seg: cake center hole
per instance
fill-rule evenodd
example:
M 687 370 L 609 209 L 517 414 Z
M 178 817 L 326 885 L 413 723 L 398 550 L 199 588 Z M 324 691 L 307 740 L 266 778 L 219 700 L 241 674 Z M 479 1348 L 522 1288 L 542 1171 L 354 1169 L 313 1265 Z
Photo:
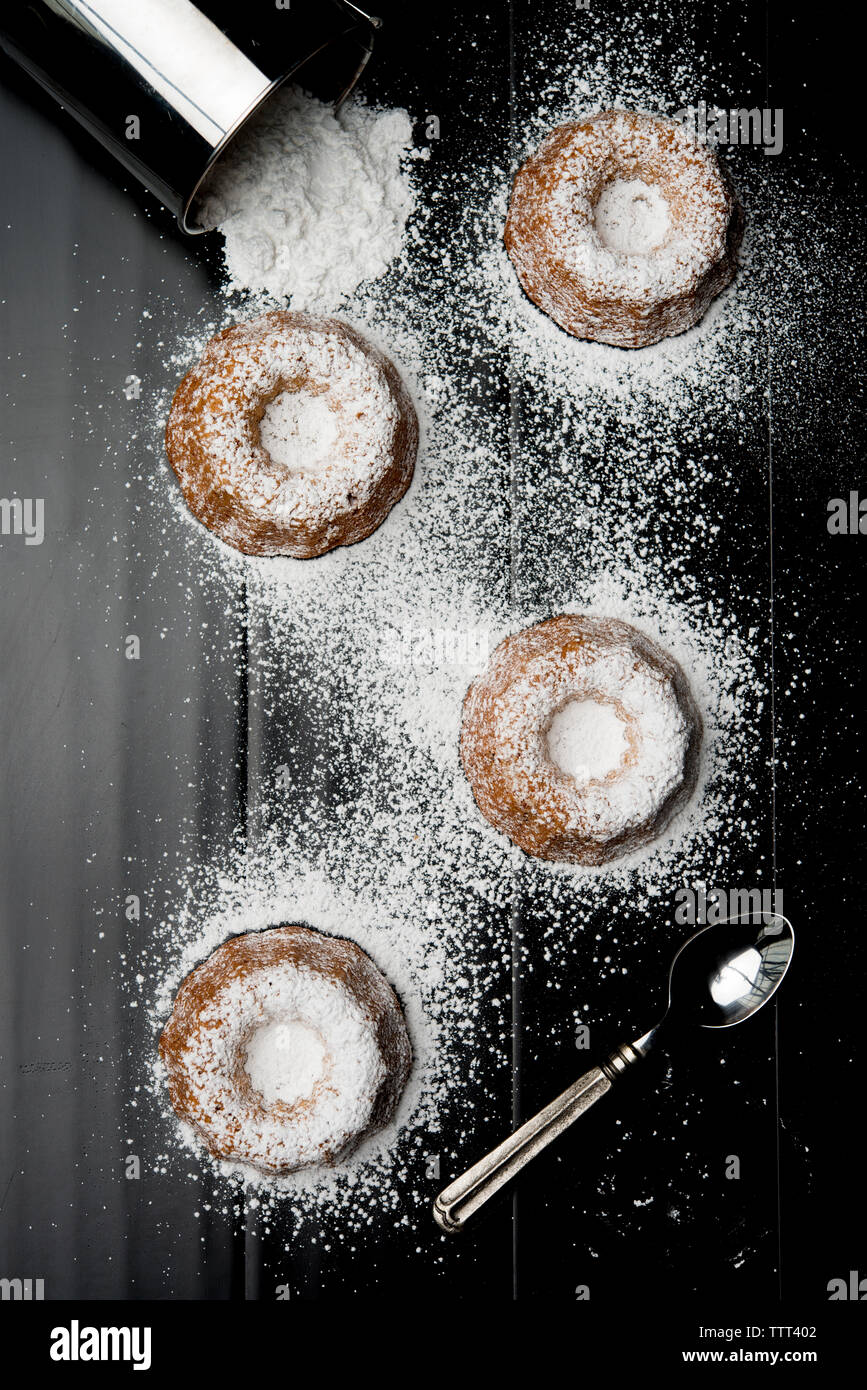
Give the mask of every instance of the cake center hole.
M 580 784 L 601 779 L 618 768 L 623 760 L 627 745 L 625 725 L 612 704 L 591 699 L 574 699 L 564 705 L 553 718 L 547 734 L 548 753 L 551 759 L 561 770 Z
M 299 1020 L 284 1022 L 271 1022 L 254 1031 L 247 1042 L 244 1066 L 252 1086 L 268 1106 L 278 1102 L 291 1105 L 310 1098 L 318 1081 L 326 1074 L 328 1057 L 323 1040 L 317 1031 Z
M 603 189 L 596 206 L 594 217 L 596 231 L 603 245 L 609 250 L 626 255 L 646 254 L 658 248 L 666 238 L 670 225 L 669 207 L 658 188 L 639 179 L 625 180 L 617 179 Z
M 331 460 L 338 435 L 338 418 L 328 404 L 326 395 L 300 390 L 282 392 L 269 402 L 260 423 L 260 442 L 275 464 L 292 473 L 307 473 L 320 471 Z

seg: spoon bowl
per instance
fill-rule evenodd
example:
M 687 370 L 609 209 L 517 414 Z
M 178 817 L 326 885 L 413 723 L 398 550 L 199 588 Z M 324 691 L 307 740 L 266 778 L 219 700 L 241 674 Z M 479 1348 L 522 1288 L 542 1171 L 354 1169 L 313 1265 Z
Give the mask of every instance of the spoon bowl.
M 685 941 L 673 958 L 669 974 L 668 1007 L 661 1023 L 631 1046 L 643 1056 L 657 1040 L 664 1025 L 667 1034 L 672 1025 L 719 1029 L 733 1026 L 748 1019 L 773 996 L 787 972 L 794 950 L 794 933 L 790 921 L 781 915 L 763 913 L 732 918 L 703 928 Z

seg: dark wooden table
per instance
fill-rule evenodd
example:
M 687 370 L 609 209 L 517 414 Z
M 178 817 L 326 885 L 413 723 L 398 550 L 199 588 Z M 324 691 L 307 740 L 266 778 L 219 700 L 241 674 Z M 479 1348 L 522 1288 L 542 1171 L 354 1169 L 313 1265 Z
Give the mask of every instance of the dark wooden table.
M 670 1082 L 655 1075 L 647 1104 L 628 1106 L 628 1139 L 611 1148 L 616 1116 L 590 1116 L 464 1244 L 443 1245 L 433 1225 L 422 1239 L 377 1223 L 327 1260 L 287 1227 L 266 1232 L 195 1210 L 187 1180 L 148 1167 L 163 1138 L 139 1131 L 143 1180 L 124 1180 L 133 1049 L 143 1038 L 122 987 L 150 920 L 168 905 L 151 891 L 182 839 L 212 858 L 246 819 L 249 791 L 275 760 L 255 681 L 241 655 L 255 645 L 242 592 L 195 584 L 196 542 L 179 552 L 148 521 L 148 474 L 136 415 L 165 384 L 163 337 L 178 319 L 220 311 L 214 248 L 191 242 L 7 61 L 1 65 L 3 366 L 1 495 L 45 499 L 45 543 L 0 537 L 0 720 L 4 800 L 0 845 L 0 1277 L 44 1278 L 48 1298 L 270 1299 L 281 1280 L 303 1298 L 345 1295 L 568 1299 L 586 1283 L 595 1302 L 751 1299 L 771 1308 L 780 1294 L 823 1302 L 827 1283 L 865 1260 L 857 1229 L 861 1188 L 851 1115 L 859 1100 L 864 810 L 858 782 L 863 705 L 857 681 L 861 610 L 861 540 L 827 536 L 826 502 L 859 486 L 864 437 L 859 360 L 829 394 L 810 357 L 776 354 L 773 321 L 763 329 L 769 397 L 742 440 L 716 442 L 745 456 L 738 494 L 695 499 L 723 528 L 713 559 L 735 592 L 749 582 L 766 590 L 775 564 L 777 819 L 770 804 L 771 710 L 755 751 L 755 811 L 762 821 L 761 850 L 725 867 L 730 884 L 749 883 L 773 852 L 799 942 L 796 966 L 776 1009 L 726 1040 L 726 1087 L 717 1085 L 719 1039 L 702 1037 Z M 511 6 L 445 5 L 412 25 L 396 11 L 367 79 L 370 93 L 447 119 L 455 163 L 469 150 L 507 163 L 516 130 L 546 81 L 532 39 L 575 7 L 521 0 Z M 728 95 L 788 110 L 787 176 L 817 147 L 842 196 L 856 181 L 854 141 L 834 122 L 831 56 L 819 43 L 822 15 L 760 5 L 679 5 L 658 25 L 661 38 L 711 35 L 730 72 L 762 73 L 768 91 Z M 544 895 L 518 874 L 512 923 L 503 923 L 515 974 L 515 1031 L 487 1130 L 464 1149 L 464 1160 L 575 1077 L 569 1007 L 545 990 Z M 517 381 L 502 380 L 502 410 L 513 408 L 513 442 L 522 469 L 538 468 L 526 433 L 537 425 Z M 612 1046 L 624 1026 L 650 1026 L 638 969 L 608 1019 Z M 526 607 L 545 602 L 545 565 L 522 575 Z M 850 327 L 830 320 L 816 353 L 839 354 Z M 741 1155 L 742 1181 L 722 1181 L 721 1155 Z M 127 894 L 141 895 L 142 922 L 124 919 Z M 658 1200 L 638 1211 L 635 1172 Z M 128 634 L 141 638 L 141 661 L 124 659 Z M 140 378 L 143 397 L 126 399 L 127 378 Z M 687 1145 L 678 1126 L 684 1105 L 692 1116 Z M 515 494 L 517 525 L 533 529 Z M 839 274 L 864 275 L 854 261 Z

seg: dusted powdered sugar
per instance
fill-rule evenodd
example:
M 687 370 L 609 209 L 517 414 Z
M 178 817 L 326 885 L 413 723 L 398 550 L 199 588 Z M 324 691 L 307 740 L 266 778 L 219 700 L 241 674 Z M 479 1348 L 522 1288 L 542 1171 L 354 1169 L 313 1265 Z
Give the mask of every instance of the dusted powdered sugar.
M 274 463 L 294 473 L 306 473 L 319 470 L 327 465 L 340 439 L 339 408 L 320 395 L 301 390 L 282 392 L 267 405 L 259 427 L 261 444 Z
M 497 680 L 503 664 L 510 669 L 508 692 L 488 707 L 492 739 L 510 769 L 510 785 L 520 801 L 529 805 L 540 798 L 551 806 L 553 815 L 562 815 L 564 825 L 603 844 L 653 820 L 685 780 L 693 728 L 679 699 L 672 677 L 650 663 L 628 639 L 612 637 L 603 622 L 598 638 L 588 634 L 581 656 L 556 650 L 516 655 L 507 642 L 494 655 L 482 682 Z M 564 780 L 562 766 L 553 765 L 546 736 L 552 713 L 572 702 L 602 705 L 616 701 L 622 720 L 617 719 L 629 748 L 621 766 L 610 777 L 601 772 Z M 610 762 L 612 743 L 610 727 L 604 730 L 600 745 L 588 749 L 590 763 Z
M 315 1028 L 297 1020 L 277 1021 L 261 1025 L 247 1040 L 244 1051 L 244 1067 L 253 1088 L 268 1106 L 280 1102 L 289 1106 L 310 1098 L 318 1084 L 331 1072 L 332 1064 L 322 1036 Z
M 589 37 L 582 11 L 565 41 L 561 31 L 537 34 L 538 71 L 519 110 L 514 163 L 473 161 L 457 169 L 434 148 L 430 209 L 408 275 L 371 286 L 346 313 L 390 355 L 400 358 L 423 416 L 428 441 L 416 484 L 388 523 L 362 546 L 335 551 L 313 564 L 290 560 L 243 561 L 193 526 L 164 469 L 149 466 L 146 520 L 167 541 L 151 591 L 161 601 L 170 581 L 187 594 L 186 606 L 166 618 L 169 639 L 191 644 L 191 660 L 232 671 L 223 633 L 199 624 L 202 582 L 230 607 L 243 588 L 258 682 L 269 694 L 254 733 L 268 746 L 256 766 L 253 844 L 236 861 L 218 836 L 205 862 L 197 824 L 156 868 L 152 931 L 130 930 L 124 970 L 132 1003 L 139 1003 L 142 1042 L 133 1059 L 144 1072 L 151 1054 L 149 1028 L 160 1029 L 182 976 L 232 932 L 301 920 L 334 934 L 352 934 L 398 987 L 409 1021 L 416 1063 L 394 1128 L 371 1140 L 344 1168 L 314 1168 L 287 1179 L 206 1163 L 179 1147 L 163 1084 L 148 1075 L 129 1112 L 129 1147 L 139 1153 L 146 1135 L 157 1135 L 159 1173 L 181 1207 L 185 1196 L 205 1232 L 216 1221 L 242 1232 L 270 1225 L 291 1259 L 314 1246 L 353 1250 L 358 1282 L 367 1278 L 386 1238 L 412 1268 L 448 1287 L 456 1266 L 431 1237 L 430 1198 L 449 1177 L 480 1156 L 479 1130 L 500 1137 L 509 1127 L 508 1096 L 496 1109 L 511 1054 L 510 979 L 533 982 L 550 1003 L 543 1030 L 525 1001 L 525 1051 L 542 1068 L 549 1057 L 575 1056 L 569 1022 L 593 1022 L 620 1032 L 624 1010 L 660 985 L 683 932 L 671 919 L 678 887 L 769 875 L 766 805 L 769 761 L 767 588 L 759 560 L 732 565 L 732 555 L 764 537 L 764 512 L 732 530 L 731 499 L 747 492 L 762 469 L 770 305 L 778 366 L 805 353 L 833 400 L 832 368 L 844 380 L 857 320 L 851 279 L 838 273 L 856 260 L 854 202 L 843 225 L 829 219 L 836 184 L 822 168 L 765 158 L 760 149 L 728 151 L 756 237 L 733 290 L 719 299 L 696 330 L 631 353 L 567 336 L 525 298 L 500 242 L 514 167 L 556 123 L 625 104 L 633 109 L 673 111 L 714 75 L 717 90 L 730 90 L 716 52 L 698 62 L 694 47 L 673 56 L 621 14 L 599 14 Z M 653 845 L 599 869 L 527 858 L 496 833 L 475 807 L 457 755 L 463 696 L 489 651 L 504 637 L 561 610 L 620 617 L 658 640 L 687 673 L 706 727 L 698 794 Z M 176 304 L 153 293 L 147 311 L 169 345 L 160 384 L 162 403 L 142 447 L 160 448 L 157 433 L 179 376 L 199 354 L 205 337 L 225 325 L 225 306 L 178 326 Z M 506 355 L 519 396 L 519 431 L 512 445 L 472 394 L 492 353 Z M 702 1104 L 700 1094 L 678 1098 L 675 1121 L 658 1140 L 671 1158 L 673 1221 L 695 1212 L 703 1186 L 680 1164 L 680 1129 Z M 470 662 L 452 660 L 445 636 L 486 631 Z M 632 1187 L 620 1205 L 606 1189 L 622 1229 L 633 1230 Z M 389 640 L 418 633 L 418 655 L 402 657 Z M 441 1180 L 425 1179 L 429 1152 L 446 1152 Z M 482 103 L 478 126 L 490 132 L 501 110 Z M 124 618 L 120 582 L 109 600 L 114 621 Z M 109 443 L 127 479 L 131 452 Z M 186 1232 L 186 1212 L 166 1229 Z M 290 702 L 304 720 L 282 719 Z M 508 924 L 522 920 L 510 950 Z
M 596 204 L 594 215 L 595 230 L 603 246 L 621 255 L 646 254 L 657 249 L 664 240 L 670 228 L 669 206 L 658 188 L 640 179 L 616 179 L 603 189 Z
M 227 490 L 284 524 L 299 516 L 335 511 L 348 492 L 364 500 L 379 472 L 390 465 L 399 410 L 379 362 L 327 320 L 309 320 L 307 325 L 287 329 L 263 316 L 238 327 L 233 338 L 230 359 L 220 365 L 219 376 L 229 388 L 208 393 L 187 426 L 229 473 Z M 276 456 L 270 452 L 253 417 L 257 402 L 278 392 L 282 382 L 295 379 L 307 383 L 301 410 L 280 406 L 266 427 L 265 439 L 277 444 Z M 326 441 L 312 438 L 304 429 L 328 411 L 332 445 L 325 459 Z M 293 413 L 300 447 L 297 467 L 291 467 L 291 424 Z M 208 348 L 202 360 L 206 371 L 220 348 Z M 303 465 L 315 454 L 317 466 L 311 471 Z M 317 407 L 310 401 L 310 385 L 317 391 Z
M 628 348 L 644 347 L 689 329 L 701 319 L 713 298 L 731 282 L 743 227 L 743 214 L 715 158 L 676 122 L 642 112 L 615 109 L 555 127 L 517 172 L 509 205 L 504 242 L 526 295 L 572 335 Z
M 291 1171 L 340 1156 L 369 1126 L 376 1095 L 386 1071 L 377 1039 L 376 1023 L 338 979 L 328 979 L 322 972 L 287 963 L 220 984 L 206 1007 L 199 1012 L 177 1060 L 200 1096 L 211 1099 L 207 1107 L 209 1140 L 227 1157 L 253 1161 L 272 1171 Z M 257 1095 L 238 1082 L 239 1058 Z
M 169 420 L 169 455 L 185 489 L 196 496 L 219 480 L 220 495 L 234 499 L 232 510 L 222 509 L 220 536 L 242 548 L 251 521 L 288 531 L 305 527 L 324 534 L 365 509 L 397 466 L 405 476 L 411 474 L 415 449 L 398 445 L 398 431 L 413 411 L 399 381 L 381 354 L 336 319 L 274 311 L 236 326 L 229 335 L 213 339 L 175 397 Z
M 537 158 L 544 159 L 556 149 L 562 175 L 538 196 L 549 220 L 548 234 L 564 264 L 603 294 L 643 295 L 649 291 L 671 295 L 694 283 L 725 255 L 731 203 L 712 152 L 696 144 L 684 130 L 665 120 L 616 111 L 591 119 L 584 128 L 577 124 L 556 130 L 541 144 Z M 652 232 L 662 222 L 659 211 L 664 211 L 669 232 L 660 245 L 645 234 L 644 245 L 617 245 L 618 237 L 601 235 L 597 215 L 599 200 L 603 195 L 602 230 L 618 204 L 626 204 L 623 186 L 639 182 L 654 189 L 648 209 Z M 659 182 L 649 186 L 644 180 L 617 178 L 606 182 L 606 171 L 614 161 L 620 169 L 654 167 Z M 586 129 L 604 131 L 597 146 L 587 141 Z M 535 195 L 530 195 L 530 216 L 535 212 Z
M 406 223 L 413 205 L 412 186 L 404 165 L 412 137 L 411 121 L 405 110 L 375 110 L 358 103 L 347 103 L 336 116 L 331 107 L 291 88 L 277 94 L 236 141 L 215 172 L 204 197 L 200 216 L 204 226 L 218 227 L 225 240 L 225 260 L 232 290 L 260 292 L 305 309 L 334 309 L 363 282 L 378 278 L 401 251 Z
M 593 699 L 572 699 L 555 714 L 547 733 L 547 754 L 559 768 L 580 784 L 599 778 L 605 778 L 619 766 L 627 747 L 624 724 L 613 704 Z

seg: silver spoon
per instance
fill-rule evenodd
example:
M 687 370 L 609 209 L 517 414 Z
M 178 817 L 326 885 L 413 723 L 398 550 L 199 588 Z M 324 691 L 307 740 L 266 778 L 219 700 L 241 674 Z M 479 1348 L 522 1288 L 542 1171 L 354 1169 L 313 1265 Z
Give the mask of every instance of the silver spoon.
M 601 1067 L 594 1067 L 538 1114 L 441 1192 L 434 1202 L 434 1218 L 444 1232 L 457 1234 L 476 1211 L 543 1149 L 602 1097 L 625 1070 L 681 1027 L 726 1028 L 750 1018 L 774 994 L 789 967 L 794 947 L 794 932 L 786 917 L 755 913 L 701 929 L 681 946 L 671 963 L 667 1008 L 661 1022 L 633 1043 L 619 1046 Z

